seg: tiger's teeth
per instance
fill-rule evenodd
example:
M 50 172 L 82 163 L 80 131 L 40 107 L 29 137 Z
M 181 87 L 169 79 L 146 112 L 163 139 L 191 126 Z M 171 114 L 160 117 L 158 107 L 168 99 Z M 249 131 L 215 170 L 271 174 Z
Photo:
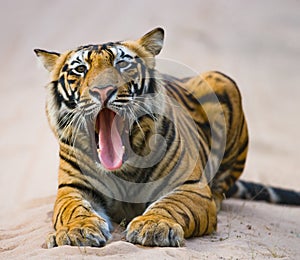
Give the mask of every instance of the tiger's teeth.
M 125 151 L 125 146 L 122 146 L 123 151 Z

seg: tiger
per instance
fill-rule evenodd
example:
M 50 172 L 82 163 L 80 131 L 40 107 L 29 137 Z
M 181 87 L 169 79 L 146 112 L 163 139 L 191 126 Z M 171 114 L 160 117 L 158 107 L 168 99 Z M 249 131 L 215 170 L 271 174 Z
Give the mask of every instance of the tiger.
M 86 45 L 61 53 L 37 49 L 33 50 L 50 74 L 51 80 L 47 86 L 46 113 L 50 127 L 59 143 L 58 189 L 53 212 L 53 224 L 54 230 L 47 238 L 47 248 L 65 245 L 103 247 L 111 240 L 113 227 L 112 223 L 126 223 L 125 237 L 128 242 L 145 246 L 174 247 L 183 246 L 186 238 L 208 235 L 217 230 L 217 213 L 220 209 L 223 199 L 230 196 L 247 197 L 245 191 L 254 185 L 238 180 L 245 167 L 249 141 L 246 118 L 243 111 L 241 94 L 235 82 L 225 74 L 215 71 L 206 72 L 192 77 L 180 78 L 159 72 L 156 68 L 156 57 L 161 51 L 164 41 L 164 29 L 156 28 L 137 39 Z M 264 192 L 264 199 L 268 200 L 268 194 Z

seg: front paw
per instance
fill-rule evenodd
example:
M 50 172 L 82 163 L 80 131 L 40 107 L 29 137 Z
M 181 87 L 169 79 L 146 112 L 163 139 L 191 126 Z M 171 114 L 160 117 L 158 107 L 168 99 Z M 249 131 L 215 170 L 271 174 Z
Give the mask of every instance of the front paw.
M 109 232 L 109 227 L 106 221 L 97 216 L 83 218 L 75 220 L 60 228 L 53 233 L 48 236 L 47 243 L 48 248 L 53 248 L 51 247 L 66 245 L 78 246 L 82 246 L 103 247 L 106 243 L 111 237 L 110 230 Z
M 136 244 L 140 244 L 146 246 L 167 246 L 178 247 L 183 245 L 184 241 L 184 232 L 181 226 L 173 220 L 160 216 L 151 215 L 149 216 L 139 216 L 132 220 L 129 224 L 126 231 L 127 232 L 126 237 L 127 241 Z

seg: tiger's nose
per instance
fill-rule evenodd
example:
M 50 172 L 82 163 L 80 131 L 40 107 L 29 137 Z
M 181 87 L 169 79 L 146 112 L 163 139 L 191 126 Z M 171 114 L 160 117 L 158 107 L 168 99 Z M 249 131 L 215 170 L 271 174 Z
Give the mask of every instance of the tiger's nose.
M 103 105 L 106 105 L 110 97 L 114 94 L 116 89 L 112 86 L 108 86 L 104 87 L 95 87 L 89 90 L 91 96 L 92 96 L 100 100 Z

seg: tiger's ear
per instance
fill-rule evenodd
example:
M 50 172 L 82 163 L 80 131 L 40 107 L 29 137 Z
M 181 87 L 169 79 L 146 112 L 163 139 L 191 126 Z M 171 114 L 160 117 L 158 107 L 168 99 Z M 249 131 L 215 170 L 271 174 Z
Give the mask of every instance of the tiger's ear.
M 50 72 L 53 70 L 57 62 L 57 61 L 61 54 L 55 52 L 51 52 L 39 49 L 34 49 L 34 51 L 39 59 L 40 59 L 45 68 Z
M 144 48 L 154 56 L 158 55 L 160 52 L 163 46 L 164 36 L 164 30 L 161 28 L 156 28 L 154 29 L 143 36 L 143 37 L 138 40 L 138 43 L 144 47 Z

